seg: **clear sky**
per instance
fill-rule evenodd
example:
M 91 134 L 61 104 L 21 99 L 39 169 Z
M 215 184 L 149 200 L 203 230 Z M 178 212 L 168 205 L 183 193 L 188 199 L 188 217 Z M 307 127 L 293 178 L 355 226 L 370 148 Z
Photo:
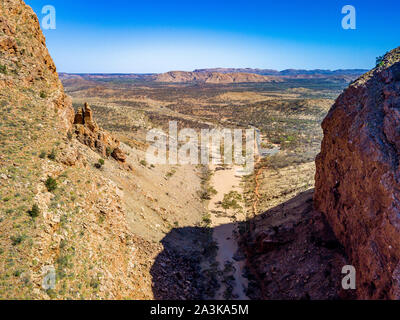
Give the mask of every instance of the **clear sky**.
M 375 57 L 400 45 L 400 0 L 261 0 L 222 1 L 214 0 L 143 0 L 139 1 L 133 0 L 26 0 L 42 20 L 44 16 L 41 12 L 43 5 L 53 5 L 56 9 L 57 30 L 44 30 L 47 44 L 59 71 L 82 73 L 147 73 L 217 67 L 243 67 L 281 69 L 293 68 L 306 69 L 372 68 L 375 63 Z M 341 22 L 344 16 L 341 12 L 343 6 L 350 4 L 356 8 L 357 30 L 343 30 Z

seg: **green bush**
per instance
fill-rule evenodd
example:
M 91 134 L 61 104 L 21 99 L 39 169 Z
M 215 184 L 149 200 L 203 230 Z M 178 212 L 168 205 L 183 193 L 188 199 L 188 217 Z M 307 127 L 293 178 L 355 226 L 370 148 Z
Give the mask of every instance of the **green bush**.
M 49 159 L 54 161 L 56 158 L 56 152 L 53 148 L 51 152 L 48 156 Z
M 176 172 L 175 168 L 174 170 L 173 168 L 171 171 L 166 174 L 166 177 L 171 178 Z
M 101 169 L 104 165 L 105 163 L 104 159 L 99 159 L 97 163 L 94 164 L 94 165 L 97 169 Z
M 25 240 L 25 236 L 23 235 L 19 235 L 17 236 L 11 236 L 10 238 L 13 246 L 16 246 L 20 244 Z
M 30 217 L 35 218 L 39 216 L 40 212 L 40 210 L 37 204 L 34 204 L 32 207 L 32 209 L 28 211 L 28 213 Z
M 57 189 L 57 181 L 53 178 L 49 176 L 46 181 L 45 184 L 47 188 L 48 191 L 51 192 Z
M 202 218 L 203 223 L 208 226 L 212 223 L 212 221 L 209 215 L 204 215 Z
M 378 67 L 383 65 L 384 63 L 384 61 L 383 61 L 385 57 L 385 55 L 381 56 L 378 56 L 376 59 L 376 66 L 378 66 Z
M 47 94 L 43 91 L 40 92 L 40 97 L 43 99 L 47 98 Z
M 39 154 L 39 158 L 44 159 L 46 156 L 47 155 L 45 151 L 41 151 L 40 156 Z
M 223 200 L 221 204 L 222 208 L 226 210 L 231 209 L 237 210 L 242 208 L 239 203 L 242 199 L 242 196 L 236 191 L 232 191 L 227 194 L 225 194 Z
M 4 65 L 0 65 L 0 73 L 4 74 L 8 74 L 7 67 Z

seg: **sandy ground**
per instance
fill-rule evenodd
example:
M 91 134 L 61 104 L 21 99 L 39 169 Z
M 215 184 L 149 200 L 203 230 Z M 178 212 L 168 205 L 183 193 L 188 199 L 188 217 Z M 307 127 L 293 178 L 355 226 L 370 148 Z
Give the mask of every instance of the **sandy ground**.
M 224 170 L 216 170 L 218 166 L 211 166 L 210 168 L 214 173 L 211 179 L 211 184 L 218 193 L 212 197 L 209 203 L 209 210 L 211 214 L 211 225 L 213 229 L 213 236 L 218 245 L 218 251 L 216 259 L 221 269 L 223 270 L 226 262 L 231 262 L 234 269 L 233 277 L 235 278 L 233 293 L 233 298 L 241 300 L 247 300 L 246 291 L 249 282 L 243 276 L 244 261 L 236 261 L 233 257 L 238 249 L 237 241 L 234 233 L 238 226 L 237 222 L 246 220 L 245 213 L 236 214 L 229 209 L 226 216 L 223 209 L 218 205 L 223 199 L 224 195 L 231 191 L 235 190 L 242 194 L 241 185 L 240 187 L 241 178 L 236 172 L 243 167 L 236 166 L 228 167 Z M 226 285 L 221 282 L 221 287 L 216 295 L 216 299 L 224 300 L 224 293 L 226 289 Z

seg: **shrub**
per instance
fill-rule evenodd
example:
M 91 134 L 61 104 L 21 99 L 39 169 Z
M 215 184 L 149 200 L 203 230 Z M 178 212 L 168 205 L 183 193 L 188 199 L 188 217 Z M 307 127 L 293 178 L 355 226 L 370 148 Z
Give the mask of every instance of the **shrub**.
M 47 98 L 47 94 L 43 91 L 40 92 L 40 97 L 43 99 Z
M 45 184 L 47 188 L 48 191 L 51 192 L 57 189 L 57 181 L 53 178 L 49 176 L 46 181 Z
M 0 65 L 0 73 L 4 74 L 8 74 L 7 67 L 4 65 Z
M 56 158 L 56 153 L 54 149 L 53 148 L 51 152 L 48 156 L 49 159 L 54 161 Z
M 16 246 L 20 244 L 25 240 L 25 236 L 23 235 L 19 235 L 17 236 L 11 236 L 10 238 L 13 246 Z
M 147 166 L 147 161 L 145 160 L 141 160 L 140 163 L 142 166 Z
M 39 216 L 40 212 L 40 210 L 37 204 L 34 204 L 32 207 L 32 209 L 28 211 L 28 213 L 30 217 L 35 218 Z
M 210 225 L 212 221 L 211 220 L 210 216 L 208 215 L 204 215 L 202 218 L 203 223 L 204 223 L 208 226 Z
M 166 174 L 166 177 L 171 178 L 176 172 L 175 168 L 174 170 L 173 168 L 171 171 Z
M 236 191 L 232 191 L 227 194 L 225 194 L 221 205 L 224 210 L 225 208 L 225 211 L 229 209 L 236 209 L 234 210 L 240 209 L 242 208 L 238 202 L 242 200 L 242 196 Z
M 381 56 L 378 56 L 376 59 L 376 66 L 378 66 L 378 67 L 383 65 L 384 63 L 384 61 L 385 55 Z
M 13 272 L 13 274 L 15 277 L 19 277 L 22 273 L 22 271 L 21 270 L 17 270 Z
M 104 159 L 99 159 L 97 163 L 94 165 L 97 169 L 101 169 L 102 167 L 102 165 L 103 167 L 105 163 Z
M 39 154 L 39 158 L 44 159 L 46 156 L 47 155 L 45 151 L 41 151 L 40 156 Z
M 210 200 L 211 198 L 211 196 L 207 191 L 203 190 L 201 191 L 199 191 L 198 194 L 201 200 Z

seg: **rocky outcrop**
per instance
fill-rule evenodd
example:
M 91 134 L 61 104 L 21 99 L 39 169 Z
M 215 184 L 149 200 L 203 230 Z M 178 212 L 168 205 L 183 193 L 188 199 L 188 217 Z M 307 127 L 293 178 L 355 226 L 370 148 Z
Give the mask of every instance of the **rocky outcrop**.
M 80 109 L 76 112 L 74 121 L 75 129 L 75 133 L 79 141 L 99 153 L 104 157 L 112 156 L 116 160 L 124 163 L 126 160 L 126 156 L 123 151 L 119 148 L 120 142 L 116 139 L 109 133 L 101 129 L 93 119 L 93 112 L 89 105 L 85 103 L 83 108 Z
M 352 264 L 357 268 L 357 296 L 363 299 L 400 299 L 400 144 L 400 47 L 385 55 L 384 59 L 376 68 L 359 78 L 339 97 L 322 124 L 324 135 L 321 152 L 316 161 L 317 169 L 316 175 L 315 208 L 324 213 L 339 241 L 343 244 Z

